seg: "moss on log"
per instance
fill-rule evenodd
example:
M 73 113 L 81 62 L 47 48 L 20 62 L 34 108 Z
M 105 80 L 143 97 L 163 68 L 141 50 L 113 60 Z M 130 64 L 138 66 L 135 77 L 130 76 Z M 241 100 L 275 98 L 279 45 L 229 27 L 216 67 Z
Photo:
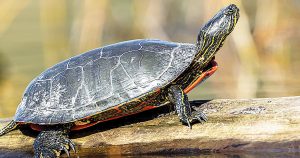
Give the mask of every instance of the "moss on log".
M 82 157 L 100 155 L 166 155 L 179 154 L 196 155 L 213 152 L 214 153 L 223 153 L 229 155 L 233 153 L 245 153 L 249 154 L 254 153 L 258 154 L 262 153 L 263 157 L 268 153 L 285 153 L 284 157 L 293 156 L 300 156 L 300 97 L 285 97 L 281 98 L 241 99 L 219 99 L 207 101 L 191 101 L 195 110 L 202 110 L 208 115 L 209 121 L 203 124 L 194 124 L 192 130 L 181 124 L 176 116 L 169 106 L 163 107 L 127 117 L 99 124 L 87 129 L 71 133 L 70 137 L 77 144 L 78 155 Z M 7 157 L 31 157 L 33 153 L 32 146 L 34 139 L 38 133 L 26 127 L 24 127 L 0 137 L 0 155 Z M 7 123 L 9 119 L 1 119 L 0 124 L 1 129 Z

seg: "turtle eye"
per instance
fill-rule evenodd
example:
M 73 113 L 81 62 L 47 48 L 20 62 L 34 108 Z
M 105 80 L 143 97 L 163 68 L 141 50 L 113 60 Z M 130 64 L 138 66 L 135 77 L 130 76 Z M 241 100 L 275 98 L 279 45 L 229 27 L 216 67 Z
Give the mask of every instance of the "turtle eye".
M 232 15 L 234 12 L 235 11 L 229 8 L 230 9 L 226 10 L 224 14 L 227 15 Z
M 235 13 L 237 10 L 238 12 L 238 7 L 237 9 L 236 5 L 232 4 L 230 5 L 229 5 L 226 9 L 224 14 L 227 15 L 231 15 Z

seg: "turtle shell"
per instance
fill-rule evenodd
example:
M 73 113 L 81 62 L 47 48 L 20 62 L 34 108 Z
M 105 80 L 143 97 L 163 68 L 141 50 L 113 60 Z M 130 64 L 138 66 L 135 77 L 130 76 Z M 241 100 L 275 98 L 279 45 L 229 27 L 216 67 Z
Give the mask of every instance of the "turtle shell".
M 133 40 L 114 44 L 92 50 L 64 61 L 46 70 L 32 81 L 26 89 L 21 102 L 16 112 L 15 121 L 20 122 L 39 124 L 57 124 L 71 122 L 101 113 L 101 112 L 124 103 L 146 95 L 150 92 L 166 86 L 184 72 L 191 63 L 196 53 L 194 45 L 190 44 L 176 43 L 158 40 Z

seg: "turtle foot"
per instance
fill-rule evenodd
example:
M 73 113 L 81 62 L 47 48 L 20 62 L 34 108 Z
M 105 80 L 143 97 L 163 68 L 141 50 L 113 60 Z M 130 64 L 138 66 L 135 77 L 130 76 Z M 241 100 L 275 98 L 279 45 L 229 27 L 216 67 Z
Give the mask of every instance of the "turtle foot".
M 193 124 L 198 122 L 202 124 L 208 121 L 208 120 L 207 116 L 202 112 L 197 111 L 193 112 L 189 117 L 184 117 L 180 118 L 180 120 L 183 124 L 187 125 L 191 130 L 192 128 L 192 126 Z
M 201 111 L 199 112 L 200 111 L 195 111 L 194 113 L 193 111 L 192 117 L 193 115 L 191 122 L 194 122 L 192 123 L 197 122 L 203 123 L 208 121 L 208 119 L 206 115 L 202 112 Z
M 75 148 L 75 144 L 69 139 L 67 134 L 62 131 L 42 131 L 35 140 L 34 145 L 35 158 L 55 158 L 60 156 L 62 152 L 65 152 L 66 153 L 69 158 L 70 156 L 69 150 L 72 149 L 76 154 Z

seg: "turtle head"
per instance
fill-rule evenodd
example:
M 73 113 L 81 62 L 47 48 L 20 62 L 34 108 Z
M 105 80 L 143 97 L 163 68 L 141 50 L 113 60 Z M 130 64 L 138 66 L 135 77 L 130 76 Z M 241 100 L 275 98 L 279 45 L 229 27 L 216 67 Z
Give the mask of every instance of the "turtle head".
M 197 51 L 196 60 L 197 60 L 205 65 L 207 65 L 213 58 L 218 50 L 222 47 L 223 43 L 228 35 L 232 32 L 238 20 L 239 16 L 239 9 L 233 4 L 230 5 L 222 9 L 210 20 L 201 28 L 197 38 L 197 42 L 196 45 Z

